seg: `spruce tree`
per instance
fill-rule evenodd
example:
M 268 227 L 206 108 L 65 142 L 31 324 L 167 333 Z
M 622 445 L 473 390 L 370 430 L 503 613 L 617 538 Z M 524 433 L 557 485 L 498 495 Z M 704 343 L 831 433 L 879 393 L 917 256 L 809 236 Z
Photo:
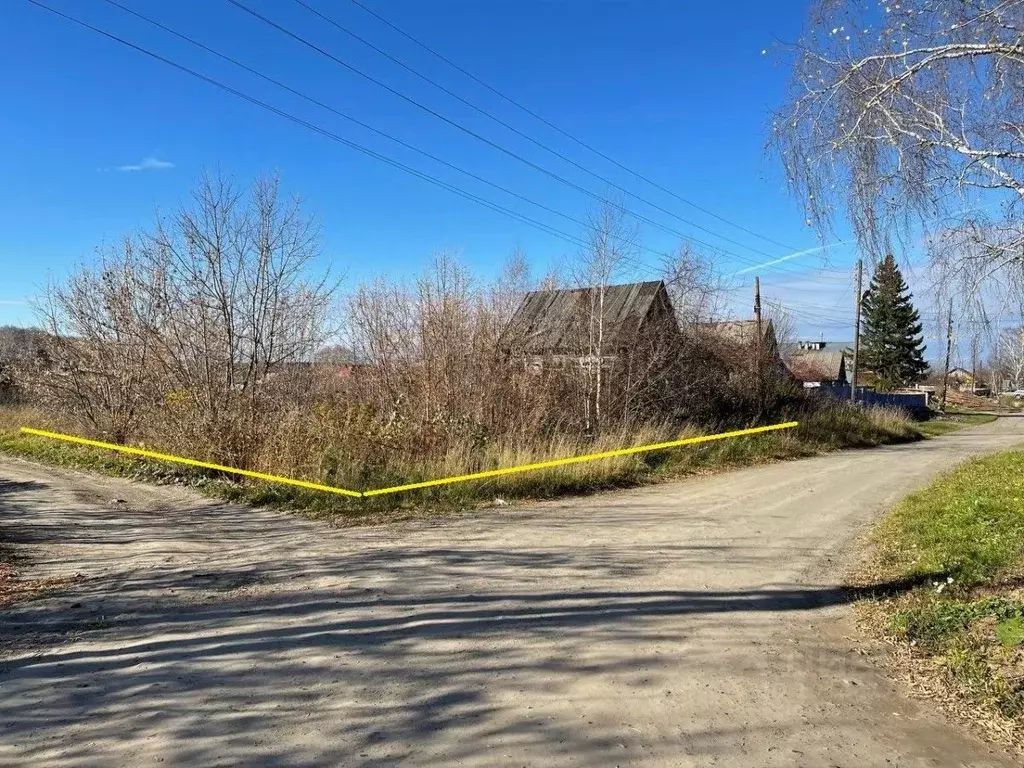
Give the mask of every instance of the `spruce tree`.
M 926 374 L 927 366 L 923 358 L 922 326 L 919 315 L 912 303 L 912 296 L 893 256 L 889 254 L 878 264 L 862 303 L 861 353 L 864 369 L 874 372 L 880 389 L 893 389 L 917 382 Z

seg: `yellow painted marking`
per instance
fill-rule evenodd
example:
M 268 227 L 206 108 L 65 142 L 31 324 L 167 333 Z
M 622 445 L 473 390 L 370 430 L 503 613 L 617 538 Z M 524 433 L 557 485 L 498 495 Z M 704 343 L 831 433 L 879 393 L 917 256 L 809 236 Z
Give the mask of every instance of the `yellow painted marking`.
M 316 483 L 240 469 L 183 457 L 82 438 L 76 436 L 51 432 L 21 426 L 20 431 L 27 434 L 112 450 L 124 453 L 227 472 L 272 482 L 292 485 L 314 490 L 334 493 L 357 498 L 363 495 L 359 492 Z
M 376 496 L 442 485 L 488 478 L 510 474 L 579 463 L 708 442 L 798 427 L 798 422 L 787 422 L 778 424 L 721 433 L 583 455 L 420 482 L 361 492 L 274 475 L 239 469 L 182 457 L 88 439 L 76 436 L 23 427 L 20 431 L 27 434 L 86 445 L 140 456 L 227 472 L 272 482 L 280 483 L 358 498 Z
M 374 490 L 365 491 L 363 495 L 367 497 L 447 484 L 494 477 L 509 474 L 640 453 L 737 437 L 797 427 L 798 422 L 788 422 L 774 425 L 751 428 L 711 435 L 694 437 L 661 443 L 634 447 L 547 461 L 508 468 L 492 470 Z

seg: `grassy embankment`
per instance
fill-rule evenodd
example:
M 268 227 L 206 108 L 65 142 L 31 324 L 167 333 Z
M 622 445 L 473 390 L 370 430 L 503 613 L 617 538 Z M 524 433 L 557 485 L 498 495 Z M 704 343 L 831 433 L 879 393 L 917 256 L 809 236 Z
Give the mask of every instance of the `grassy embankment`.
M 921 439 L 915 424 L 897 413 L 881 409 L 862 411 L 839 406 L 799 417 L 800 425 L 797 429 L 695 446 L 584 463 L 369 499 L 353 499 L 268 483 L 237 483 L 226 477 L 163 462 L 129 458 L 112 452 L 21 435 L 16 429 L 21 425 L 60 429 L 42 414 L 24 409 L 0 409 L 0 451 L 44 462 L 155 482 L 190 483 L 213 497 L 295 508 L 313 514 L 354 514 L 416 508 L 421 506 L 466 507 L 498 499 L 546 498 L 642 484 L 720 468 L 734 467 L 817 454 L 846 447 L 868 447 Z M 361 487 L 372 488 L 458 474 L 478 469 L 496 468 L 679 438 L 680 433 L 648 428 L 635 433 L 609 434 L 587 445 L 562 439 L 540 447 L 493 444 L 487 447 L 483 458 L 456 451 L 439 461 L 429 462 L 387 476 L 363 478 Z M 326 460 L 319 472 L 301 473 L 305 480 L 358 489 L 351 473 L 346 476 Z M 263 472 L 290 474 L 279 466 L 260 466 Z M 695 429 L 681 435 L 700 434 Z
M 1024 745 L 1024 450 L 1015 450 L 969 461 L 927 489 L 908 496 L 875 529 L 873 556 L 866 572 L 873 584 L 906 580 L 922 585 L 902 594 L 866 602 L 863 606 L 867 627 L 894 643 L 893 663 L 920 691 L 983 728 L 991 737 L 1006 744 Z
M 926 437 L 935 437 L 954 432 L 969 426 L 975 426 L 993 422 L 997 417 L 992 415 L 963 412 L 953 412 L 940 416 L 936 416 L 928 420 L 915 425 L 918 431 Z

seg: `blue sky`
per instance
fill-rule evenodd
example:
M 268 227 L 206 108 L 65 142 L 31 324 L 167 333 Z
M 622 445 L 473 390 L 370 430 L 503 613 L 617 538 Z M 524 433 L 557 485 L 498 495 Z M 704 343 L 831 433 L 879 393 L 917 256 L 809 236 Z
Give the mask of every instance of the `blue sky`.
M 286 191 L 300 194 L 325 225 L 325 258 L 345 272 L 348 284 L 379 274 L 397 277 L 419 269 L 441 248 L 456 249 L 485 276 L 518 244 L 539 274 L 564 260 L 574 246 L 398 171 L 19 0 L 0 4 L 0 83 L 6 104 L 0 126 L 0 264 L 0 323 L 29 321 L 28 300 L 51 275 L 59 277 L 99 245 L 152 220 L 155 208 L 172 209 L 186 194 L 202 169 L 219 168 L 245 181 L 262 172 L 279 171 Z M 680 3 L 670 0 L 495 0 L 364 1 L 400 27 L 570 133 L 699 205 L 789 247 L 767 243 L 695 210 L 596 157 L 440 62 L 348 1 L 309 0 L 310 4 L 448 88 L 605 177 L 685 219 L 751 247 L 738 247 L 631 198 L 629 207 L 672 228 L 736 252 L 720 259 L 724 272 L 737 271 L 819 245 L 785 190 L 779 167 L 763 152 L 769 111 L 784 95 L 786 68 L 762 50 L 799 35 L 805 2 Z M 274 30 L 224 0 L 118 1 L 361 120 L 577 219 L 594 201 L 460 132 Z M 318 125 L 515 210 L 576 234 L 574 225 L 437 165 L 249 75 L 99 0 L 44 0 L 47 4 L 209 75 Z M 334 29 L 291 0 L 244 0 L 245 4 L 422 103 L 597 194 L 608 194 L 608 185 L 544 152 Z M 798 310 L 803 334 L 850 337 L 852 246 L 809 253 L 758 269 L 769 297 L 781 298 Z M 644 225 L 643 244 L 652 250 L 672 250 L 680 238 Z M 749 314 L 751 271 L 737 274 L 736 311 Z

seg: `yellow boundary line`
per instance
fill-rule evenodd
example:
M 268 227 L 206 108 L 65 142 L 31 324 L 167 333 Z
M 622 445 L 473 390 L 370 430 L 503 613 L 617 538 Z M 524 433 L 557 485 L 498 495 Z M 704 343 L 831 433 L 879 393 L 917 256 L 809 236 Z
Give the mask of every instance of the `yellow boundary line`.
M 212 463 L 115 444 L 92 440 L 67 434 L 57 433 L 25 427 L 21 427 L 20 431 L 27 434 L 112 450 L 124 453 L 227 472 L 272 482 L 288 484 L 314 490 L 329 492 L 357 498 L 362 496 L 361 492 L 268 474 L 245 470 Z
M 474 473 L 361 492 L 274 475 L 239 469 L 217 464 L 115 444 L 92 440 L 76 436 L 23 427 L 19 430 L 27 434 L 86 445 L 151 458 L 222 471 L 272 482 L 285 484 L 358 498 L 375 496 L 517 473 L 653 451 L 793 428 L 797 427 L 799 422 L 786 422 L 778 424 L 627 448 Z
M 798 422 L 789 422 L 779 424 L 665 442 L 547 461 L 508 468 L 492 470 L 374 490 L 366 491 L 363 495 L 368 497 L 453 483 L 493 477 L 509 474 L 634 454 L 755 434 L 797 427 Z

